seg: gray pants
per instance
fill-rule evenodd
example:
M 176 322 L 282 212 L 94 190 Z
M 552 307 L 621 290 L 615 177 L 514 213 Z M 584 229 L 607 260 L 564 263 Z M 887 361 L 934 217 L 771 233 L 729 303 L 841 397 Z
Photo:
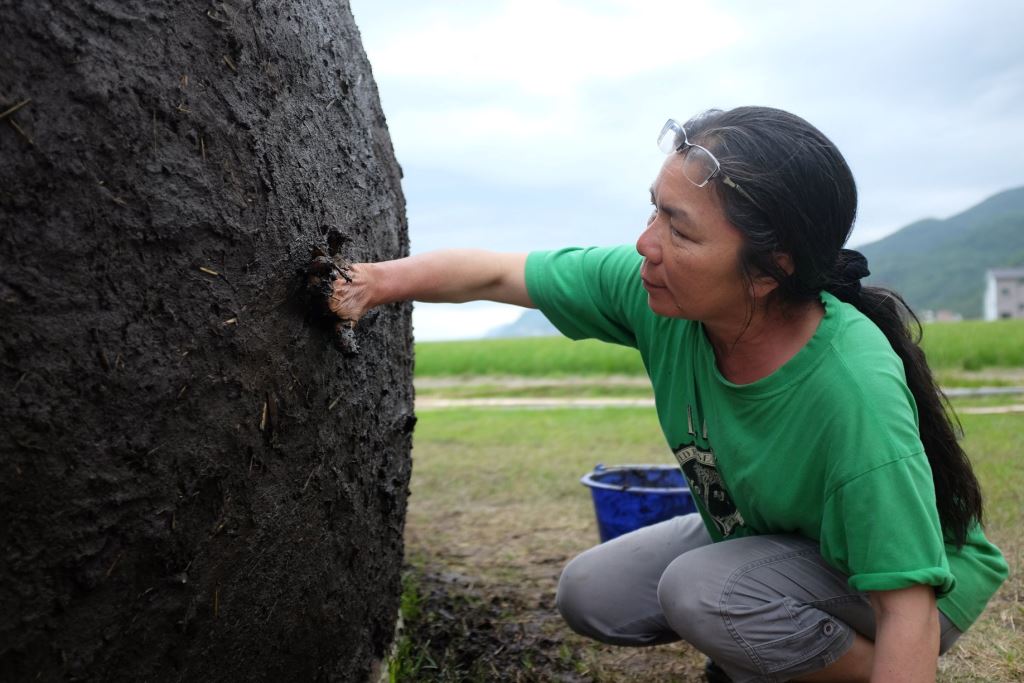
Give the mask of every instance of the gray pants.
M 643 646 L 684 640 L 715 660 L 734 681 L 782 681 L 823 668 L 840 658 L 852 645 L 855 631 L 872 640 L 875 632 L 874 613 L 867 595 L 850 590 L 845 575 L 826 564 L 816 542 L 796 535 L 750 536 L 713 544 L 698 514 L 683 516 L 624 535 L 582 553 L 566 566 L 559 582 L 556 605 L 572 630 L 610 645 Z M 940 652 L 945 652 L 962 633 L 940 612 L 941 632 Z

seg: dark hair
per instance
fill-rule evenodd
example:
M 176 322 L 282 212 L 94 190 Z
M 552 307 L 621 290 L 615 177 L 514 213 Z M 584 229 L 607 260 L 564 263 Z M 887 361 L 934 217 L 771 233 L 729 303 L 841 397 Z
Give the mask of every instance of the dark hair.
M 743 107 L 727 111 L 710 110 L 690 120 L 685 126 L 690 140 L 711 150 L 721 163 L 721 172 L 742 188 L 742 193 L 717 182 L 713 185 L 728 219 L 744 236 L 740 267 L 749 281 L 756 274 L 766 274 L 779 283 L 770 300 L 786 306 L 816 300 L 823 289 L 852 304 L 878 326 L 903 362 L 908 385 L 918 407 L 920 436 L 931 467 L 939 517 L 946 536 L 962 547 L 971 526 L 982 521 L 983 509 L 981 489 L 957 437 L 963 433 L 948 401 L 936 384 L 919 344 L 922 334 L 920 322 L 899 294 L 881 287 L 859 287 L 859 278 L 868 273 L 863 258 L 842 248 L 850 234 L 856 214 L 857 190 L 851 170 L 835 145 L 808 122 L 785 111 L 762 107 Z M 776 262 L 779 253 L 789 254 L 794 266 L 790 274 Z

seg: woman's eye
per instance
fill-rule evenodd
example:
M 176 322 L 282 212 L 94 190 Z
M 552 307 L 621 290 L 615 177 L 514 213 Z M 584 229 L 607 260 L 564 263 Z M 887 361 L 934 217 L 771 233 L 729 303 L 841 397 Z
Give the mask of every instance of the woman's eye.
M 677 238 L 682 239 L 688 239 L 686 235 L 679 231 L 674 228 L 670 228 L 672 235 Z

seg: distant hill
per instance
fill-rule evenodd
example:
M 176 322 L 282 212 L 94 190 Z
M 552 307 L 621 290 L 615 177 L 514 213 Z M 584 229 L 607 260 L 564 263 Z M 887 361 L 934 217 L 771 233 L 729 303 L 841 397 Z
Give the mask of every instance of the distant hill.
M 560 334 L 556 329 L 538 309 L 527 309 L 514 322 L 494 328 L 486 333 L 485 338 L 533 337 L 538 336 L 556 336 Z
M 1024 265 L 1024 187 L 998 193 L 967 210 L 944 220 L 928 219 L 915 222 L 884 238 L 859 248 L 868 259 L 872 275 L 865 283 L 890 287 L 901 293 L 915 311 L 947 309 L 961 314 L 966 318 L 981 318 L 986 269 Z
M 1001 192 L 958 214 L 943 220 L 929 218 L 912 223 L 882 239 L 858 248 L 868 259 L 872 275 L 865 282 L 872 285 L 889 287 L 899 292 L 918 314 L 926 310 L 950 310 L 968 318 L 981 318 L 986 269 L 1024 265 L 1024 187 Z M 557 331 L 538 310 L 527 310 L 517 321 L 489 331 L 486 337 L 506 337 L 558 335 Z

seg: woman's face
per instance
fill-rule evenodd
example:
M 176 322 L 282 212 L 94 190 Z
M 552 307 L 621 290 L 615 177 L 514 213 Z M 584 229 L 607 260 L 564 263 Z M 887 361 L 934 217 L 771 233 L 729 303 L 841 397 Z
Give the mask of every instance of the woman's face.
M 749 304 L 750 287 L 739 266 L 739 255 L 743 242 L 741 233 L 729 223 L 712 188 L 695 186 L 682 174 L 682 156 L 673 153 L 665 161 L 651 189 L 653 210 L 646 227 L 637 242 L 637 250 L 644 258 L 641 275 L 651 310 L 660 315 L 712 323 L 746 318 Z

